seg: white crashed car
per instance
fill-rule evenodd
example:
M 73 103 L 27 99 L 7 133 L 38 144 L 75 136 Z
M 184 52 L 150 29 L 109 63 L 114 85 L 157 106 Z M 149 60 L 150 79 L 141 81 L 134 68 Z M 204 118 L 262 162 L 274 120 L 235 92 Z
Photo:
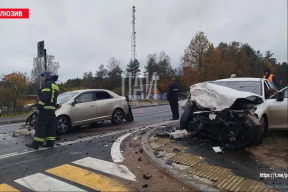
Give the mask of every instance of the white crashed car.
M 267 135 L 268 129 L 276 129 L 287 130 L 287 87 L 270 97 L 267 93 L 268 89 L 277 89 L 275 85 L 265 79 L 255 78 L 231 78 L 197 84 L 190 86 L 190 97 L 180 106 L 185 110 L 180 119 L 180 127 L 187 130 L 193 134 L 202 134 L 220 140 L 226 148 L 239 148 L 249 144 L 260 145 L 264 136 Z

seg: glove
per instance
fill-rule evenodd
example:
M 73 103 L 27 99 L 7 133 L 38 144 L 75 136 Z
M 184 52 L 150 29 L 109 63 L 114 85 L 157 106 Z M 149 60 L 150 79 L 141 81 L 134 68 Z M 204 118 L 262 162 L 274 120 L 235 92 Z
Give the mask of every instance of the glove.
M 37 110 L 37 115 L 40 115 L 41 113 L 41 111 L 39 110 Z

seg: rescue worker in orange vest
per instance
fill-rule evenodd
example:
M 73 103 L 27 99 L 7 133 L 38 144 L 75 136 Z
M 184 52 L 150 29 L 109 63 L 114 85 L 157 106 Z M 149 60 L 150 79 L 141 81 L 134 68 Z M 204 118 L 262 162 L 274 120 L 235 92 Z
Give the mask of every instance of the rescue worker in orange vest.
M 276 87 L 277 85 L 277 81 L 275 76 L 271 74 L 271 70 L 269 68 L 265 70 L 264 69 L 264 74 L 265 74 L 263 78 L 264 79 L 266 79 L 273 83 Z

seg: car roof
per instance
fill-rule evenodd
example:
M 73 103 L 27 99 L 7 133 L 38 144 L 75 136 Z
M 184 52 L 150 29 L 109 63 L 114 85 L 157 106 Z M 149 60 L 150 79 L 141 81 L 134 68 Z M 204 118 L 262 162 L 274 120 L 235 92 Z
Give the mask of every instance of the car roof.
M 113 95 L 114 97 L 118 97 L 120 96 L 112 91 L 104 89 L 80 89 L 82 90 L 77 90 L 71 91 L 69 92 L 81 93 L 87 92 L 90 91 L 104 91 L 108 92 L 108 93 Z M 64 92 L 67 93 L 68 93 L 68 92 Z
M 88 91 L 108 91 L 110 90 L 100 89 L 83 89 L 79 90 L 74 90 L 69 92 L 79 92 L 80 93 Z
M 263 79 L 261 78 L 248 78 L 244 77 L 242 78 L 229 78 L 216 80 L 213 82 L 224 81 L 256 81 L 254 82 L 260 81 Z

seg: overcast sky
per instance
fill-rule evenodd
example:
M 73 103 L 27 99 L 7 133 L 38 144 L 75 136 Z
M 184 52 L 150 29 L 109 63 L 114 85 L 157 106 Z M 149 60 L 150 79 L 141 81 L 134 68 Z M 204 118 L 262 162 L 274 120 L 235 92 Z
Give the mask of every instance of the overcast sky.
M 143 70 L 146 63 L 146 55 L 154 53 L 159 54 L 163 49 L 171 58 L 172 67 L 178 66 L 180 57 L 192 39 L 198 31 L 203 31 L 210 41 L 216 46 L 221 42 L 237 41 L 250 44 L 256 50 L 260 50 L 264 55 L 266 50 L 271 50 L 275 58 L 280 62 L 287 61 L 287 0 L 166 0 L 127 0 L 123 1 L 115 0 L 65 0 L 61 1 L 57 0 L 21 0 L 17 1 L 1 0 L 1 8 L 30 8 L 30 19 L 0 19 L 0 74 L 8 74 L 14 71 L 18 71 L 30 73 L 32 69 L 33 57 L 37 56 L 37 42 L 44 40 L 48 54 L 54 55 L 60 66 L 59 73 L 61 82 L 71 78 L 82 77 L 85 71 L 90 71 L 94 74 L 101 64 L 107 65 L 109 58 L 114 57 L 120 61 L 121 67 L 125 68 L 131 57 L 132 5 L 136 5 L 136 35 L 137 57 Z

